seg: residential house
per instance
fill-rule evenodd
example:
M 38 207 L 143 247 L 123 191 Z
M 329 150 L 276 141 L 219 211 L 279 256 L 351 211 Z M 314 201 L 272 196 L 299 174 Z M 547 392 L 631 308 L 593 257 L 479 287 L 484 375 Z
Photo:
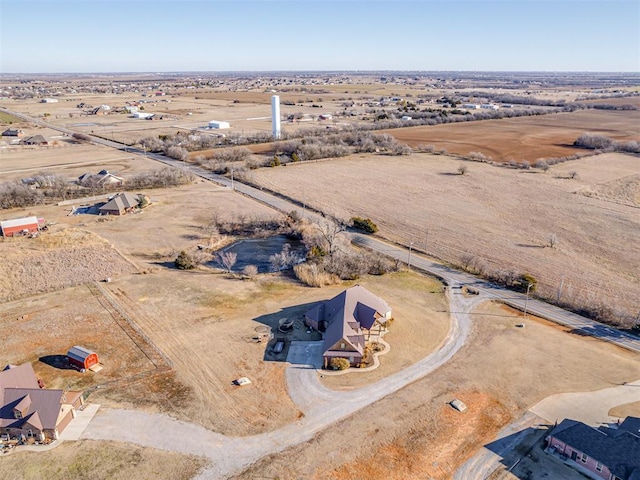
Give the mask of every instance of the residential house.
M 32 437 L 39 441 L 47 439 L 56 440 L 76 414 L 76 409 L 83 405 L 82 392 L 78 391 L 66 391 L 58 389 L 44 389 L 38 380 L 31 364 L 27 363 L 19 366 L 10 365 L 0 372 L 0 434 L 20 438 Z
M 346 290 L 330 300 L 314 306 L 305 314 L 305 322 L 309 327 L 324 333 L 324 367 L 327 368 L 332 358 L 339 357 L 348 359 L 351 366 L 357 366 L 364 360 L 366 343 L 370 337 L 371 331 L 377 327 L 380 333 L 391 316 L 391 309 L 385 301 L 374 295 L 362 286 L 357 285 Z
M 86 173 L 78 177 L 77 183 L 82 186 L 91 187 L 120 186 L 124 184 L 124 178 L 118 176 L 104 169 L 96 174 Z
M 48 145 L 48 141 L 41 135 L 32 135 L 34 136 L 29 136 L 24 138 L 20 140 L 19 144 L 24 145 Z
M 2 132 L 2 136 L 11 136 L 20 137 L 24 135 L 24 131 L 20 129 L 15 129 L 9 128 Z
M 140 202 L 140 196 L 125 192 L 114 195 L 109 201 L 98 208 L 101 215 L 123 215 L 137 208 Z
M 625 421 L 616 428 L 609 428 L 597 429 L 575 420 L 565 419 L 553 429 L 546 439 L 548 452 L 560 455 L 572 467 L 591 478 L 598 480 L 640 480 L 640 418 L 628 417 Z

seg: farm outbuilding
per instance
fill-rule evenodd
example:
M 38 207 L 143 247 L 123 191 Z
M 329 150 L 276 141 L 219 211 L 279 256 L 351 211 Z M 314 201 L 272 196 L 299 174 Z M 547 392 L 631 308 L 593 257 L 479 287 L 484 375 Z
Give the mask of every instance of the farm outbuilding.
M 67 357 L 70 365 L 82 370 L 89 369 L 100 362 L 99 361 L 97 354 L 81 346 L 73 346 L 67 353 Z
M 40 225 L 44 224 L 44 219 L 39 219 L 33 216 L 10 220 L 0 221 L 0 227 L 2 231 L 2 235 L 5 237 L 11 237 L 16 235 L 37 233 L 40 229 Z
M 216 129 L 226 129 L 230 128 L 230 124 L 228 122 L 211 120 L 209 123 L 209 128 Z

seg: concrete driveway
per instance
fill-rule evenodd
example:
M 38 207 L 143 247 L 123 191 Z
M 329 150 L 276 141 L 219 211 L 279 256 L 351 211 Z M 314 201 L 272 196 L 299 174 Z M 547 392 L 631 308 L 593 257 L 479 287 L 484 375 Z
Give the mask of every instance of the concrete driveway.
M 548 397 L 532 407 L 529 411 L 547 420 L 551 423 L 567 418 L 580 421 L 591 426 L 597 427 L 607 423 L 615 423 L 619 418 L 609 416 L 608 412 L 616 406 L 628 403 L 640 401 L 640 380 L 631 383 L 590 392 L 580 392 L 559 394 Z
M 292 341 L 289 347 L 287 358 L 287 362 L 292 363 L 290 364 L 301 366 L 303 365 L 315 368 L 322 368 L 323 360 L 322 358 L 324 341 Z

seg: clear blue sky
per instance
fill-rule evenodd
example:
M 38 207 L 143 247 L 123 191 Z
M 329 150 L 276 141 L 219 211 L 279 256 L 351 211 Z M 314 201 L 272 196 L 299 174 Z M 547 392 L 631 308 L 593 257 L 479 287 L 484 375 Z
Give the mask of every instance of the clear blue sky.
M 509 0 L 495 1 L 473 0 L 342 0 L 249 1 L 103 0 L 62 1 L 0 0 L 0 73 L 64 72 L 265 71 L 296 70 L 486 70 L 533 71 L 640 71 L 640 0 Z

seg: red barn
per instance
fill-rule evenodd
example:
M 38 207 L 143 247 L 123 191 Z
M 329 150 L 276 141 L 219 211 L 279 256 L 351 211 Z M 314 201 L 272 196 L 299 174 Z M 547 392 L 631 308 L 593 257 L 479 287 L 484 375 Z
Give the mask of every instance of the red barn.
M 67 357 L 69 361 L 69 364 L 81 370 L 86 370 L 99 363 L 99 360 L 97 354 L 83 347 L 79 346 L 75 346 L 70 348 L 67 354 Z
M 0 227 L 2 231 L 2 236 L 9 237 L 19 234 L 28 233 L 38 233 L 40 220 L 44 221 L 43 219 L 39 219 L 35 216 L 31 216 L 17 219 L 2 221 L 0 223 Z

